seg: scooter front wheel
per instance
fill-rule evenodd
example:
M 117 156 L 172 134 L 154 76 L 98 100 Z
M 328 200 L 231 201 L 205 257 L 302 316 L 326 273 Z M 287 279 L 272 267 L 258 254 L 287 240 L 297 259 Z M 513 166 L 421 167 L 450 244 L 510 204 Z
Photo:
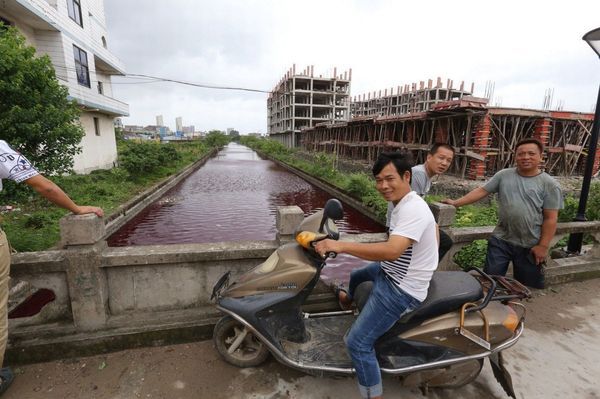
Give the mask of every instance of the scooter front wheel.
M 213 341 L 217 350 L 223 359 L 227 362 L 238 367 L 254 367 L 263 363 L 269 357 L 269 350 L 258 338 L 241 323 L 229 316 L 225 316 L 219 320 L 215 327 L 213 334 Z

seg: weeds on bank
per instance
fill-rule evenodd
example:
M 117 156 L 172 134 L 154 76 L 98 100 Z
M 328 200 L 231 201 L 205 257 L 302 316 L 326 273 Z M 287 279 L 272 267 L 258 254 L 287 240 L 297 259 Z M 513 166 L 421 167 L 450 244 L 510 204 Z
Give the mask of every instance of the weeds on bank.
M 119 206 L 162 179 L 179 171 L 208 153 L 212 149 L 201 142 L 160 144 L 151 143 L 119 142 L 118 147 L 120 166 L 109 170 L 98 170 L 85 175 L 54 176 L 50 178 L 59 186 L 79 205 L 92 205 L 102 207 L 107 216 Z M 0 192 L 0 205 L 9 205 L 18 210 L 3 214 L 3 227 L 9 237 L 12 247 L 21 252 L 45 250 L 53 246 L 59 241 L 59 219 L 69 212 L 53 205 L 23 184 L 18 185 L 6 180 L 6 190 Z

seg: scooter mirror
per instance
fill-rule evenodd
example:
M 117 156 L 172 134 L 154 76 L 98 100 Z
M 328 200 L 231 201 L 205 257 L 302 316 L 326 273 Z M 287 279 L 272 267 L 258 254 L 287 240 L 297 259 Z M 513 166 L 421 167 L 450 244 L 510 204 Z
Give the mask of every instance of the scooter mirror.
M 340 201 L 336 199 L 329 199 L 325 205 L 324 210 L 324 218 L 330 218 L 334 220 L 339 220 L 343 218 L 343 207 Z
M 329 199 L 324 206 L 323 217 L 320 223 L 319 232 L 323 232 L 323 227 L 327 219 L 338 220 L 343 219 L 343 207 L 340 201 L 336 199 Z

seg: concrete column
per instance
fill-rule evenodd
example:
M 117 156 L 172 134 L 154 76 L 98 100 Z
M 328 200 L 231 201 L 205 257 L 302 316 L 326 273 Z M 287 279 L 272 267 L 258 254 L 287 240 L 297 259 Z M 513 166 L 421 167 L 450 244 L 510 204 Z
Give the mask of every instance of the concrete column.
M 276 220 L 277 238 L 280 244 L 286 243 L 295 240 L 294 234 L 297 228 L 304 218 L 304 212 L 297 206 L 280 206 L 277 210 Z
M 65 249 L 65 260 L 67 267 L 67 280 L 74 324 L 79 331 L 91 331 L 103 328 L 106 324 L 108 315 L 107 302 L 108 294 L 106 276 L 104 271 L 101 267 L 101 254 L 107 243 L 102 239 L 105 232 L 104 220 L 93 214 L 81 215 L 72 214 L 60 219 L 61 241 Z
M 533 138 L 538 139 L 542 144 L 545 148 L 549 146 L 549 141 L 551 126 L 551 118 L 541 118 L 536 120 L 534 130 Z
M 487 152 L 490 136 L 491 123 L 489 114 L 485 114 L 476 124 L 473 130 L 474 143 L 473 146 L 473 151 L 477 153 L 485 158 L 487 156 Z M 476 159 L 471 159 L 469 165 L 468 178 L 472 180 L 484 179 L 485 175 L 486 165 L 485 161 L 481 161 Z
M 453 223 L 455 218 L 456 213 L 456 209 L 454 206 L 438 202 L 434 202 L 429 205 L 430 209 L 433 213 L 434 217 L 440 228 L 450 227 Z

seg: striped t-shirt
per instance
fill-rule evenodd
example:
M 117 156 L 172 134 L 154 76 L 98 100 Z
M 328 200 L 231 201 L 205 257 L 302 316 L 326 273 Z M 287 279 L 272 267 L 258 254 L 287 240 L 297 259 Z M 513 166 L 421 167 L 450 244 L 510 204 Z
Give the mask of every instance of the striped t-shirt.
M 400 200 L 393 210 L 390 222 L 390 234 L 403 236 L 412 240 L 413 244 L 407 248 L 401 256 L 394 261 L 381 261 L 381 268 L 392 281 L 405 292 L 422 302 L 426 298 L 431 277 L 438 264 L 438 246 L 436 230 L 436 223 L 427 203 L 415 192 L 411 191 Z

